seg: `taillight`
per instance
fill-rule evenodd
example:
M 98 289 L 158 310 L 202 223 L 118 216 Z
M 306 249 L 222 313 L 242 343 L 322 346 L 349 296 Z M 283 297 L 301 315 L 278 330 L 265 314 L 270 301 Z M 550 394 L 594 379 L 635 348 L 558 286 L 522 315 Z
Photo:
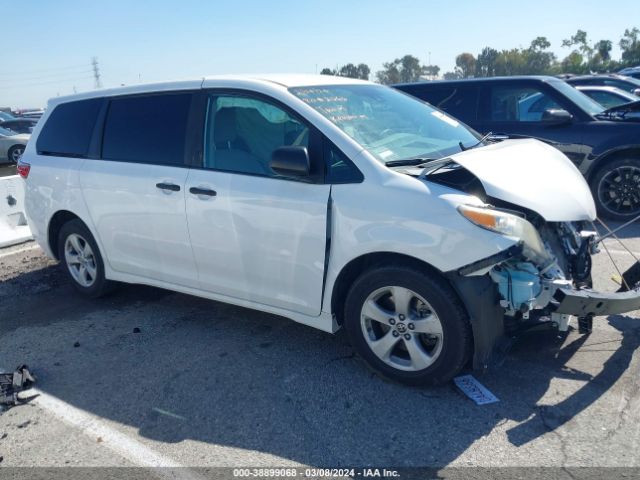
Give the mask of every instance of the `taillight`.
M 25 179 L 27 178 L 30 172 L 30 168 L 31 168 L 30 164 L 19 162 L 18 161 L 17 168 L 17 172 L 19 176 Z

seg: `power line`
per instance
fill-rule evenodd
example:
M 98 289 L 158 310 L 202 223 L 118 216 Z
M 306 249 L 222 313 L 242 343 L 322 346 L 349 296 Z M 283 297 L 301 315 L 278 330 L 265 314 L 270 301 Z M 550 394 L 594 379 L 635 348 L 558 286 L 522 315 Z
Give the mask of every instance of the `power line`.
M 18 84 L 21 82 L 28 82 L 42 79 L 46 78 L 50 78 L 64 80 L 64 78 L 77 78 L 78 75 L 88 74 L 94 71 L 91 69 L 86 69 L 81 71 L 75 72 L 60 73 L 51 75 L 41 75 L 30 77 L 11 79 L 6 79 L 0 78 L 0 85 L 4 82 L 8 82 L 14 84 Z
M 26 71 L 12 72 L 1 72 L 0 77 L 6 77 L 4 76 L 14 77 L 27 76 L 35 74 L 44 74 L 55 75 L 57 74 L 52 72 L 57 72 L 66 73 L 63 71 L 70 71 L 71 74 L 73 70 L 82 69 L 86 69 L 88 65 L 84 64 L 84 65 L 69 66 L 63 67 L 56 67 L 44 69 L 30 70 Z
M 11 85 L 0 85 L 0 88 L 7 89 L 28 87 L 35 86 L 52 84 L 67 83 L 72 83 L 79 80 L 86 80 L 94 78 L 93 76 L 86 76 L 84 77 L 78 77 L 66 79 L 40 82 L 32 83 L 23 83 Z

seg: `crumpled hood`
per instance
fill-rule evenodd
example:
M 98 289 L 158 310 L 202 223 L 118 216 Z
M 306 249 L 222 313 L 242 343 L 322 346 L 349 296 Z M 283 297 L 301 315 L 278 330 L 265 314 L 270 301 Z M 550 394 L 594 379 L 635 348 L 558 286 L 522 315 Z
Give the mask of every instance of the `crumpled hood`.
M 583 176 L 569 159 L 557 149 L 535 139 L 508 140 L 482 147 L 470 149 L 451 156 L 450 159 L 475 175 L 481 182 L 488 195 L 535 211 L 547 221 L 568 221 L 595 220 L 596 210 L 591 192 Z

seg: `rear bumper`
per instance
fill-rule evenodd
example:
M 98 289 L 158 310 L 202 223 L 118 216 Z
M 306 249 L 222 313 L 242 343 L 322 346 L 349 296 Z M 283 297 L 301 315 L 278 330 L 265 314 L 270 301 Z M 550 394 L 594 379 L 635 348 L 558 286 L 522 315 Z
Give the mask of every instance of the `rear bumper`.
M 604 293 L 587 290 L 562 289 L 556 291 L 553 298 L 559 303 L 553 313 L 574 315 L 580 317 L 590 315 L 594 316 L 603 315 L 613 315 L 620 314 L 636 310 L 640 310 L 640 288 L 623 292 L 608 293 Z

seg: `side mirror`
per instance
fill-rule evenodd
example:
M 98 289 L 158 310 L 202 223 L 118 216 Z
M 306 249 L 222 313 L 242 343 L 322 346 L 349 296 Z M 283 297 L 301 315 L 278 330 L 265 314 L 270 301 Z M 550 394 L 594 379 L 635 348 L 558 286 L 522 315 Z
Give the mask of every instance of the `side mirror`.
M 547 109 L 543 112 L 541 120 L 545 123 L 558 125 L 563 124 L 569 123 L 572 121 L 573 117 L 569 112 L 563 109 Z
M 310 175 L 310 162 L 308 152 L 306 147 L 296 146 L 283 146 L 273 151 L 270 164 L 271 169 L 280 175 L 287 176 L 294 176 L 301 177 Z

